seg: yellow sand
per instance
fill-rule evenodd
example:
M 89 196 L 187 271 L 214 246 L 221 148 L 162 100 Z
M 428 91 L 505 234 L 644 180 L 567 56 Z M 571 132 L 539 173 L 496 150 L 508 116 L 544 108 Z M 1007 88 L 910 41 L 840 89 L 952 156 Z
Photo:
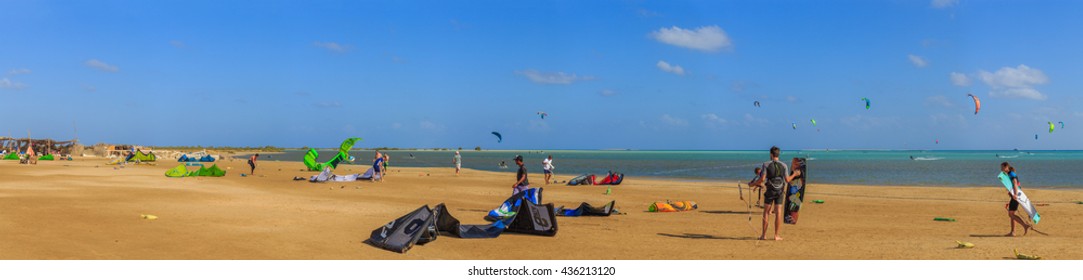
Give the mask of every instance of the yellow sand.
M 1007 238 L 1008 222 L 1004 208 L 1007 197 L 1002 187 L 968 188 L 945 188 L 840 186 L 811 183 L 807 200 L 824 199 L 826 204 L 806 204 L 799 224 L 783 226 L 784 241 L 758 241 L 761 210 L 754 207 L 750 226 L 747 204 L 739 200 L 735 182 L 693 182 L 629 177 L 607 197 L 604 186 L 546 186 L 544 200 L 573 208 L 584 201 L 599 205 L 615 199 L 624 216 L 559 218 L 559 233 L 554 237 L 505 234 L 496 239 L 466 240 L 446 236 L 401 255 L 363 244 L 372 230 L 424 204 L 446 203 L 453 214 L 465 223 L 484 223 L 482 216 L 508 197 L 515 173 L 466 170 L 456 178 L 451 168 L 393 168 L 385 182 L 315 183 L 290 180 L 295 176 L 312 176 L 297 162 L 261 162 L 256 176 L 240 177 L 248 170 L 244 160 L 218 162 L 229 173 L 223 178 L 166 178 L 163 173 L 178 164 L 166 160 L 153 165 L 118 167 L 106 165 L 104 159 L 78 159 L 74 161 L 43 161 L 37 166 L 20 165 L 13 161 L 0 161 L 0 259 L 992 259 L 1015 258 L 1012 248 L 1049 259 L 1083 259 L 1083 206 L 1073 202 L 1083 199 L 1082 191 L 1028 189 L 1028 194 L 1037 203 L 1050 203 L 1039 208 L 1044 218 L 1038 229 L 1051 235 Z M 696 200 L 700 210 L 680 213 L 645 213 L 650 202 L 666 200 Z M 339 174 L 364 171 L 362 166 L 348 165 L 338 169 Z M 532 186 L 544 188 L 540 172 L 531 174 Z M 955 249 L 958 240 L 976 244 L 973 249 Z M 957 218 L 958 222 L 934 222 L 936 216 Z M 529 248 L 509 255 L 508 248 Z M 143 219 L 142 215 L 157 215 L 157 220 Z

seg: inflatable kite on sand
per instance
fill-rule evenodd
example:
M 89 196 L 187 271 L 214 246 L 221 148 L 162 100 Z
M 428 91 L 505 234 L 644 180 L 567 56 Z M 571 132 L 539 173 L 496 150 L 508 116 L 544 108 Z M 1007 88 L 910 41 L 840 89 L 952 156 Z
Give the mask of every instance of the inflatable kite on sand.
M 656 202 L 652 204 L 648 207 L 648 212 L 679 212 L 690 211 L 698 209 L 698 205 L 692 201 L 668 201 L 664 202 Z
M 323 163 L 317 163 L 316 161 L 319 155 L 316 149 L 309 149 L 303 159 L 304 164 L 307 166 L 309 171 L 322 171 L 326 167 L 337 168 L 338 164 L 349 159 L 350 157 L 348 153 L 356 142 L 362 140 L 362 138 L 348 138 L 341 143 L 338 153 L 328 161 Z

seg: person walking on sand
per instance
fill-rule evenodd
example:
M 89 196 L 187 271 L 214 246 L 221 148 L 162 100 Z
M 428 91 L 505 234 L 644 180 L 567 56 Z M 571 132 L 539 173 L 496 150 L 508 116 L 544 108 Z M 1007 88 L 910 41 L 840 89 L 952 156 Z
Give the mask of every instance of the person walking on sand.
M 1015 236 L 1015 224 L 1018 223 L 1024 227 L 1024 235 L 1028 234 L 1031 226 L 1025 222 L 1022 218 L 1016 215 L 1019 206 L 1019 202 L 1017 200 L 1016 194 L 1021 191 L 1021 186 L 1014 168 L 1007 161 L 1000 164 L 1001 171 L 1008 175 L 1012 182 L 1013 188 L 1009 192 L 1010 200 L 1006 206 L 1008 214 L 1010 218 L 1011 231 L 1004 236 L 1012 237 Z
M 462 158 L 459 151 L 456 151 L 453 159 L 453 163 L 455 167 L 455 175 L 459 177 L 460 173 L 462 162 Z
M 523 158 L 521 155 L 516 155 L 514 159 L 519 168 L 517 172 L 516 179 L 516 183 L 512 187 L 512 195 L 514 195 L 529 188 L 529 184 L 527 170 L 524 165 Z
M 764 184 L 764 195 L 763 199 L 765 204 L 762 223 L 762 232 L 759 240 L 766 240 L 766 236 L 769 223 L 768 220 L 771 214 L 775 215 L 774 230 L 774 240 L 782 240 L 780 233 L 780 227 L 782 224 L 782 209 L 784 202 L 784 194 L 791 176 L 787 165 L 779 160 L 781 150 L 777 146 L 769 148 L 770 160 L 762 164 L 759 180 Z
M 542 161 L 545 184 L 548 185 L 553 175 L 553 170 L 555 169 L 553 165 L 553 158 L 550 154 L 547 158 Z

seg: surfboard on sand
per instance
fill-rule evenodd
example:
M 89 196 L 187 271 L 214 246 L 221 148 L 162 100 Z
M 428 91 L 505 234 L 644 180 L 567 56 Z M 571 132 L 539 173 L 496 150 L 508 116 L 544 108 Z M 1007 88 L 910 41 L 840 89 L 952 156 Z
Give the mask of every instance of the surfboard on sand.
M 1041 218 L 1034 205 L 1025 194 L 1021 189 L 1016 194 L 1016 200 L 1026 213 L 1028 217 L 1032 220 L 1034 224 L 1038 224 Z M 1005 172 L 1000 172 L 998 176 L 1001 182 L 1007 189 L 1010 193 L 1013 189 L 1013 184 L 1009 176 Z
M 786 197 L 784 211 L 784 222 L 787 224 L 796 224 L 798 220 L 800 210 L 802 206 L 803 199 L 805 198 L 805 192 L 807 185 L 807 161 L 804 157 L 799 160 L 800 167 L 798 169 L 801 173 L 800 182 L 790 182 L 790 186 L 786 190 Z

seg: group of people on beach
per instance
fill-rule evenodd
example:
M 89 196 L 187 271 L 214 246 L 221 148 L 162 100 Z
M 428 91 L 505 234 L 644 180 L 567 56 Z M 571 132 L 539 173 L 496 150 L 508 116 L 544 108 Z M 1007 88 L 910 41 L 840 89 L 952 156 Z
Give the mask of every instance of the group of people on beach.
M 754 169 L 755 177 L 748 183 L 751 191 L 763 192 L 762 198 L 765 203 L 763 214 L 761 235 L 759 240 L 765 240 L 769 225 L 769 220 L 774 214 L 774 240 L 782 240 L 780 233 L 780 228 L 783 222 L 783 209 L 786 196 L 790 194 L 789 189 L 801 188 L 793 184 L 804 177 L 801 167 L 802 161 L 798 158 L 793 158 L 789 167 L 779 159 L 781 152 L 779 147 L 771 147 L 769 151 L 770 161 L 764 162 L 761 166 Z M 1016 223 L 1021 225 L 1026 235 L 1033 226 L 1016 214 L 1020 205 L 1018 195 L 1021 191 L 1021 185 L 1014 168 L 1009 162 L 1002 162 L 999 169 L 1011 179 L 1011 188 L 1007 189 L 1009 193 L 1009 202 L 1005 205 L 1010 221 L 1010 232 L 1005 236 L 1015 236 Z M 761 206 L 760 201 L 761 196 L 757 193 L 757 206 Z
M 762 198 L 765 203 L 763 207 L 762 231 L 759 239 L 765 240 L 769 224 L 769 217 L 774 214 L 774 240 L 782 240 L 780 233 L 780 228 L 783 222 L 783 208 L 786 197 L 792 187 L 800 187 L 793 184 L 803 177 L 800 167 L 801 162 L 799 158 L 793 158 L 789 167 L 780 160 L 781 149 L 777 147 L 771 147 L 769 151 L 770 161 L 764 162 L 761 166 L 754 169 L 755 176 L 748 184 L 751 190 L 757 191 L 757 200 L 756 205 L 761 206 L 759 192 L 763 192 Z

